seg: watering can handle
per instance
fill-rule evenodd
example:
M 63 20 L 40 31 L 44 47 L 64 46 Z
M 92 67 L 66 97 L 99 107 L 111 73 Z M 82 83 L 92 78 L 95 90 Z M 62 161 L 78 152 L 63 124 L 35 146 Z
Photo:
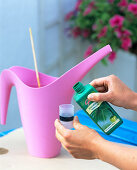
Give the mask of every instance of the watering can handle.
M 0 76 L 0 111 L 1 117 L 0 115 L 1 120 L 1 124 L 3 125 L 6 124 L 7 113 L 9 101 L 11 89 L 13 85 L 12 77 L 12 73 L 11 75 L 9 70 L 6 70 L 2 71 L 2 72 Z

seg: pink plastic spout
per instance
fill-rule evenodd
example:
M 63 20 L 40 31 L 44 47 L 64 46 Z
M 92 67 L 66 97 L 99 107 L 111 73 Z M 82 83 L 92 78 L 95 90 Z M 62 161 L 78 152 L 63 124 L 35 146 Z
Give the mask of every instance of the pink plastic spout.
M 81 81 L 84 76 L 95 66 L 98 62 L 111 52 L 112 52 L 112 50 L 110 46 L 111 45 L 106 45 L 106 46 L 102 48 L 87 58 L 81 62 L 65 73 L 58 79 L 56 83 L 58 82 L 62 87 L 62 84 L 66 85 L 66 89 L 64 90 L 65 94 L 66 95 L 68 96 L 70 103 L 71 101 L 71 100 L 74 90 L 72 88 L 76 82 Z

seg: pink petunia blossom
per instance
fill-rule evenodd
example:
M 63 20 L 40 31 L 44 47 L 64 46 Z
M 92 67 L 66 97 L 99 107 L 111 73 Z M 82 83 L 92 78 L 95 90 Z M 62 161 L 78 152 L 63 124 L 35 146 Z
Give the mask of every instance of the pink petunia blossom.
M 124 37 L 125 35 L 126 37 L 131 35 L 131 32 L 129 30 L 125 29 L 125 31 L 124 29 L 122 33 Z
M 116 58 L 116 52 L 113 51 L 113 53 L 112 51 L 108 58 L 108 59 L 112 64 Z
M 88 15 L 92 10 L 92 8 L 91 7 L 87 7 L 84 12 L 83 15 L 84 16 Z
M 122 45 L 121 43 L 121 48 L 122 48 L 127 51 L 132 45 L 132 41 L 131 41 L 130 37 L 122 37 L 121 41 Z
M 95 24 L 92 25 L 92 30 L 96 30 L 97 29 L 97 25 Z
M 137 3 L 130 3 L 128 6 L 128 11 L 129 11 L 135 15 L 137 15 Z
M 95 4 L 95 2 L 91 2 L 89 5 L 89 7 L 93 8 Z
M 65 21 L 67 21 L 71 19 L 74 14 L 74 11 L 70 11 L 65 17 Z
M 107 30 L 107 26 L 104 26 L 101 30 L 99 34 L 98 33 L 98 38 L 104 37 L 106 34 Z
M 123 7 L 127 7 L 128 5 L 128 4 L 127 0 L 121 0 L 118 4 L 118 6 Z
M 92 10 L 94 6 L 95 3 L 93 2 L 91 2 L 85 10 L 83 14 L 83 16 L 85 16 L 89 14 Z
M 87 58 L 88 56 L 92 54 L 93 50 L 92 52 L 92 45 L 90 45 L 86 50 L 84 54 L 83 58 Z
M 74 27 L 72 30 L 72 32 L 73 38 L 77 38 L 81 33 L 81 29 L 78 27 Z
M 124 19 L 125 18 L 119 15 L 116 15 L 112 17 L 109 21 L 111 27 L 120 26 L 123 24 Z
M 90 30 L 86 29 L 85 28 L 82 32 L 82 36 L 85 38 L 87 38 L 90 34 Z
M 116 0 L 108 0 L 109 3 L 112 3 Z
M 114 28 L 116 29 L 114 30 L 116 34 L 116 35 L 118 38 L 122 37 L 122 27 L 116 27 L 118 28 Z
M 79 8 L 82 2 L 82 0 L 78 0 L 75 6 L 75 10 L 79 10 Z
M 122 27 L 116 27 L 118 28 L 114 28 L 116 29 L 114 30 L 116 34 L 117 37 L 120 38 L 123 36 L 125 37 L 126 35 L 126 37 L 131 35 L 131 32 L 130 31 L 126 29 L 122 30 Z

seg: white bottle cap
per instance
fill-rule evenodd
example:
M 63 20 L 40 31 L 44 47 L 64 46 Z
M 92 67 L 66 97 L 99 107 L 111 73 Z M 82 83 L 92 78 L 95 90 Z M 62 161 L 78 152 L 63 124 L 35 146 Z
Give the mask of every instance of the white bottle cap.
M 59 106 L 59 115 L 63 117 L 70 117 L 74 116 L 74 106 L 71 104 L 63 104 Z
M 60 121 L 63 126 L 68 129 L 72 129 L 73 128 L 73 124 L 74 112 L 74 106 L 71 104 L 63 104 L 59 106 L 59 111 Z

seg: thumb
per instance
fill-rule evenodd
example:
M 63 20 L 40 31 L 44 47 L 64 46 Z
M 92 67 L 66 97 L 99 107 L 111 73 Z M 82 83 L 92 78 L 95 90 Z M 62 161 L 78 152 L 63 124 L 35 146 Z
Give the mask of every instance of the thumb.
M 88 99 L 92 101 L 98 102 L 99 101 L 109 101 L 109 93 L 107 92 L 105 93 L 92 93 L 88 95 Z
M 79 121 L 78 116 L 75 116 L 73 121 L 73 125 L 75 129 L 79 129 L 83 128 L 83 126 Z

